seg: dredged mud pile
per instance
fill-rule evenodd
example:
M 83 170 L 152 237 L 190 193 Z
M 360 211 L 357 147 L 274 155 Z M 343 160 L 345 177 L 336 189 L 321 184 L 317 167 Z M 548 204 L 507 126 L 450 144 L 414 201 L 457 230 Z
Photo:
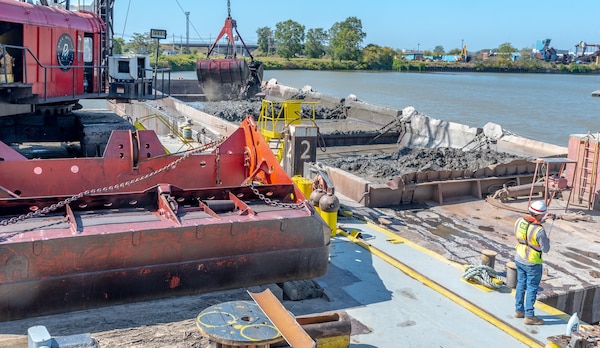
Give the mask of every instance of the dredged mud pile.
M 518 156 L 486 149 L 465 151 L 458 149 L 443 147 L 445 148 L 403 148 L 394 153 L 386 154 L 371 154 L 320 160 L 320 162 L 331 167 L 338 168 L 373 181 L 383 183 L 406 173 L 446 170 L 476 170 L 497 164 L 506 163 L 523 158 Z
M 206 113 L 222 118 L 230 122 L 239 123 L 247 116 L 252 115 L 257 121 L 261 111 L 262 103 L 260 99 L 254 100 L 225 101 L 207 102 L 197 102 L 189 103 L 191 106 Z M 334 108 L 326 108 L 319 104 L 314 105 L 315 113 L 315 118 L 323 120 L 330 119 L 343 119 L 346 117 L 342 103 Z M 302 105 L 302 117 L 310 118 L 312 115 L 312 104 Z
M 464 151 L 460 149 L 443 147 L 445 148 L 402 148 L 394 153 L 384 154 L 369 154 L 358 156 L 348 156 L 339 158 L 319 160 L 323 164 L 344 170 L 373 181 L 383 183 L 403 174 L 418 172 L 445 170 L 476 170 L 492 165 L 511 162 L 522 157 L 486 149 Z M 192 107 L 234 123 L 240 123 L 246 116 L 252 115 L 256 121 L 261 113 L 261 99 L 250 100 L 189 103 Z M 318 104 L 314 105 L 315 111 L 315 117 L 317 121 L 340 120 L 348 118 L 342 102 L 334 108 L 327 108 Z M 364 132 L 365 128 L 342 132 L 324 126 L 321 133 L 338 134 L 343 133 L 350 135 Z M 302 111 L 303 117 L 310 117 L 312 112 L 312 105 L 302 105 Z

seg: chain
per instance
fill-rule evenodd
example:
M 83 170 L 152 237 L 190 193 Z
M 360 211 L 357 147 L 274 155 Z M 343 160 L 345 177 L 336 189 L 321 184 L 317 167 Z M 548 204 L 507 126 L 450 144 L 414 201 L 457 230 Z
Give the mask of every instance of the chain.
M 129 180 L 125 182 L 100 188 L 92 189 L 81 192 L 64 200 L 46 207 L 31 212 L 7 219 L 0 220 L 0 226 L 6 226 L 10 224 L 14 224 L 18 222 L 52 212 L 83 197 L 99 193 L 104 193 L 124 188 L 148 179 L 159 174 L 175 167 L 194 153 L 200 152 L 219 145 L 223 140 L 217 142 L 213 142 L 205 145 L 185 152 L 184 155 L 167 165 L 155 171 L 134 179 Z
M 267 205 L 286 208 L 297 209 L 301 209 L 305 207 L 305 202 L 302 202 L 298 204 L 294 203 L 285 203 L 275 200 L 273 200 L 265 196 L 264 194 L 260 193 L 253 183 L 250 183 L 247 185 L 260 200 L 264 201 Z

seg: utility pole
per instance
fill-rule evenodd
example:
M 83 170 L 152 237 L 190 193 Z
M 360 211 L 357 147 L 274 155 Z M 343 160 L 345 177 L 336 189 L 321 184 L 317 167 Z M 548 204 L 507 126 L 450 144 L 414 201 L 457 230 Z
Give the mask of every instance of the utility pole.
M 269 34 L 268 40 L 268 44 L 267 55 L 270 55 L 271 54 L 272 38 Z
M 190 12 L 188 11 L 189 12 L 185 12 L 186 18 L 186 47 L 187 51 L 186 53 L 190 54 L 189 41 L 189 18 Z

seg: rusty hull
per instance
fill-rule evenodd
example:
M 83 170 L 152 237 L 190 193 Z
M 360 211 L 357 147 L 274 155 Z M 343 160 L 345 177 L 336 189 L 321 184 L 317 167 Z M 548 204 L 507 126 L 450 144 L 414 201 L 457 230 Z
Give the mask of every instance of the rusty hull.
M 114 131 L 103 158 L 27 160 L 4 144 L 0 148 L 0 211 L 0 321 L 168 296 L 199 293 L 321 276 L 327 272 L 329 249 L 329 231 L 327 226 L 280 166 L 257 131 L 253 120 L 249 119 L 211 153 L 198 153 L 187 156 L 165 154 L 153 132 L 133 135 L 129 132 Z

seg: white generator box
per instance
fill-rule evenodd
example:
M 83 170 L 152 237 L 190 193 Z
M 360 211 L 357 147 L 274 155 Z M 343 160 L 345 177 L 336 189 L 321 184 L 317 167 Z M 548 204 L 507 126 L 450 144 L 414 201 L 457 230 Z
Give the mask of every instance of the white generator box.
M 114 79 L 120 81 L 130 81 L 147 80 L 151 80 L 153 75 L 150 65 L 149 56 L 139 55 L 116 55 L 109 57 L 109 76 Z

